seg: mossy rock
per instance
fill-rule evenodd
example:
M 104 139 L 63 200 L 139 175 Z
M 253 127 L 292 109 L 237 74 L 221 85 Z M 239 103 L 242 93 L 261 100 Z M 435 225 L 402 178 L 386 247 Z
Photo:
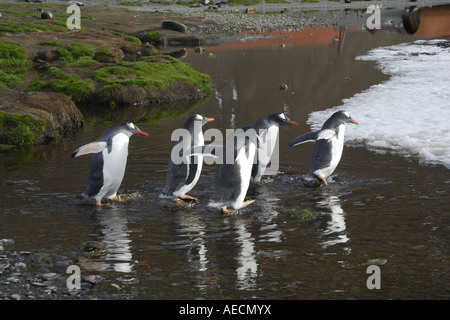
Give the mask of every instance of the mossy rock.
M 95 60 L 104 63 L 116 63 L 119 61 L 118 60 L 114 54 L 107 48 L 101 48 L 97 50 L 96 51 L 93 58 Z
M 73 101 L 78 102 L 84 101 L 94 92 L 94 88 L 92 86 L 92 80 L 89 79 L 83 80 L 76 74 L 66 73 L 56 67 L 51 67 L 44 76 L 33 80 L 25 90 L 25 92 L 36 91 L 49 91 L 66 94 L 71 97 Z
M 152 62 L 146 61 L 139 61 L 133 62 L 123 61 L 116 66 L 105 67 L 97 70 L 92 73 L 92 79 L 97 82 L 103 84 L 103 87 L 97 92 L 97 96 L 100 101 L 109 104 L 113 101 L 120 103 L 131 104 L 151 104 L 163 101 L 167 101 L 201 99 L 209 92 L 211 83 L 210 77 L 193 69 L 186 64 L 170 56 L 154 56 Z
M 1 131 L 3 131 L 3 137 L 0 141 L 1 142 L 7 145 L 20 146 L 28 145 L 33 143 L 36 137 L 36 135 L 41 134 L 44 132 L 46 126 L 46 122 L 42 120 L 37 119 L 33 116 L 28 114 L 24 115 L 18 115 L 1 111 L 0 112 L 0 123 Z
M 82 127 L 84 122 L 83 117 L 81 113 L 71 99 L 67 95 L 51 92 L 39 92 L 23 93 L 10 89 L 0 89 L 0 95 L 2 98 L 2 103 L 0 107 L 0 144 L 19 146 L 44 143 L 66 135 Z

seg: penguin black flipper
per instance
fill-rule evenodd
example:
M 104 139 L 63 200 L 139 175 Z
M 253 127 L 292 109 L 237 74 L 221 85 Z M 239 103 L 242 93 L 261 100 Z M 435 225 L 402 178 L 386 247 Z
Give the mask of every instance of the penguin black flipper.
M 87 197 L 85 196 L 91 197 L 97 195 L 104 184 L 103 167 L 104 166 L 103 153 L 99 152 L 95 154 L 94 153 L 90 166 L 89 182 L 85 190 L 79 197 L 80 198 Z
M 107 146 L 107 142 L 103 141 L 95 141 L 91 142 L 85 143 L 81 145 L 72 153 L 71 157 L 76 157 L 92 153 L 97 153 L 103 151 Z
M 295 138 L 289 143 L 289 147 L 292 147 L 296 145 L 308 142 L 314 142 L 321 131 L 319 130 L 317 131 L 306 133 Z

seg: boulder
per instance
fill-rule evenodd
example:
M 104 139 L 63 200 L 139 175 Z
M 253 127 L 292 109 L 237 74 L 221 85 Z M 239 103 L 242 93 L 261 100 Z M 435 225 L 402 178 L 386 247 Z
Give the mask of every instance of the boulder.
M 184 33 L 188 30 L 187 29 L 186 25 L 183 24 L 175 21 L 170 20 L 166 20 L 162 22 L 161 27 L 163 29 L 171 30 L 179 32 Z
M 68 95 L 51 92 L 33 92 L 25 93 L 10 89 L 0 89 L 0 95 L 2 99 L 0 103 L 0 111 L 4 112 L 3 117 L 8 117 L 8 115 L 17 116 L 30 115 L 44 125 L 38 131 L 34 128 L 29 129 L 33 136 L 33 140 L 22 144 L 38 144 L 45 143 L 59 137 L 66 136 L 83 126 L 84 122 L 83 116 L 80 111 Z M 14 121 L 8 121 L 6 120 L 0 128 L 0 143 L 11 144 L 11 131 L 16 129 L 17 125 Z

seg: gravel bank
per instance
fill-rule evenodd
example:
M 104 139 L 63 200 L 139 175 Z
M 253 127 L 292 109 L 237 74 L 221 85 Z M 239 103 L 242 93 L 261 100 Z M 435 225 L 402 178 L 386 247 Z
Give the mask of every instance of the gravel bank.
M 427 6 L 441 4 L 448 4 L 450 0 L 420 0 L 416 1 L 400 0 L 354 1 L 346 4 L 344 0 L 335 1 L 325 0 L 317 0 L 313 3 L 305 3 L 299 0 L 277 0 L 284 3 L 267 3 L 263 0 L 258 4 L 236 5 L 227 5 L 228 0 L 187 0 L 185 5 L 174 4 L 179 0 L 165 0 L 165 4 L 152 3 L 160 0 L 144 1 L 104 0 L 88 1 L 81 1 L 86 6 L 95 4 L 128 9 L 134 11 L 154 12 L 182 20 L 188 26 L 188 33 L 195 34 L 200 34 L 206 37 L 208 41 L 218 42 L 239 41 L 249 37 L 246 32 L 251 31 L 256 33 L 273 31 L 277 30 L 296 31 L 306 28 L 331 27 L 345 28 L 349 26 L 364 27 L 366 21 L 369 16 L 366 12 L 367 7 L 371 5 L 377 5 L 384 9 L 390 9 L 383 11 L 382 18 L 388 19 L 392 24 L 392 8 L 402 10 L 406 7 L 413 6 Z M 67 1 L 60 1 L 48 0 L 47 3 L 67 3 Z M 139 3 L 140 5 L 124 6 L 123 3 Z M 16 2 L 11 0 L 5 2 Z

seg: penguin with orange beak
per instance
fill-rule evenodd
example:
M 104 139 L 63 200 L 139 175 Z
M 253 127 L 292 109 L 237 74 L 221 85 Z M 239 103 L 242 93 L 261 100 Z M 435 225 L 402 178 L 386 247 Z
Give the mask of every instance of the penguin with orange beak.
M 85 191 L 77 198 L 94 197 L 97 205 L 103 205 L 102 200 L 104 199 L 108 200 L 123 201 L 117 196 L 117 192 L 120 186 L 124 176 L 127 161 L 129 138 L 134 135 L 138 135 L 148 136 L 148 134 L 142 131 L 135 125 L 131 122 L 123 122 L 113 125 L 105 130 L 97 141 L 86 143 L 81 145 L 72 153 L 72 157 L 76 157 L 87 154 L 94 153 L 90 166 L 90 175 L 88 184 Z
M 342 155 L 343 149 L 345 129 L 345 124 L 348 123 L 359 124 L 351 118 L 348 112 L 344 111 L 338 111 L 333 114 L 323 125 L 320 130 L 303 134 L 297 137 L 290 142 L 288 146 L 292 147 L 307 142 L 315 142 L 310 168 L 304 179 L 314 185 L 328 184 L 327 179 L 334 171 L 339 163 Z
M 173 158 L 173 151 L 169 160 L 165 189 L 161 192 L 161 197 L 175 197 L 175 201 L 179 204 L 182 204 L 186 202 L 198 202 L 198 199 L 186 194 L 194 188 L 198 181 L 202 170 L 203 160 L 203 155 L 199 154 L 184 157 L 182 163 L 176 163 Z M 189 153 L 192 147 L 193 148 L 204 145 L 204 140 L 203 131 L 201 130 L 202 126 L 213 121 L 213 118 L 204 117 L 199 114 L 194 114 L 187 119 L 183 127 L 189 134 L 185 136 L 181 136 L 174 146 L 174 150 L 183 150 Z

